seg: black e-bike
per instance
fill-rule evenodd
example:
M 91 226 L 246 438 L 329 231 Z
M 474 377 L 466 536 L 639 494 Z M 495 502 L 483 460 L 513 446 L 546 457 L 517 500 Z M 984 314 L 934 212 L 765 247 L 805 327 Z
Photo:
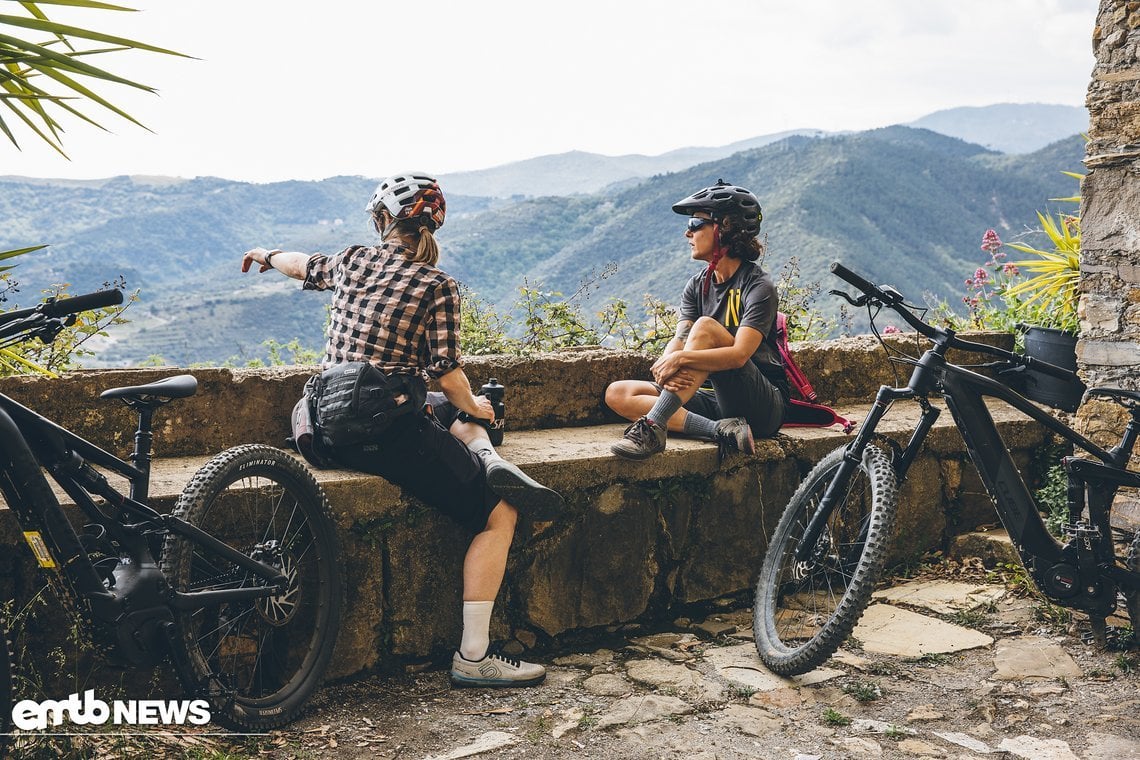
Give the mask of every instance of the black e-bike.
M 148 506 L 153 418 L 158 407 L 196 393 L 197 381 L 189 374 L 142 385 L 109 389 L 101 397 L 121 400 L 139 415 L 130 461 L 124 461 L 0 393 L 0 489 L 40 570 L 96 651 L 120 666 L 150 668 L 166 660 L 172 663 L 187 694 L 210 702 L 212 717 L 236 729 L 265 730 L 293 721 L 324 677 L 339 630 L 344 591 L 338 540 L 327 500 L 310 472 L 284 451 L 265 445 L 237 446 L 214 457 L 191 478 L 170 515 Z M 109 290 L 45 303 L 0 315 L 0 348 L 34 338 L 49 342 L 81 312 L 122 303 L 122 291 Z M 3 651 L 0 664 L 0 711 L 6 723 L 11 713 L 11 652 Z M 77 507 L 75 526 L 48 481 L 49 476 Z M 114 486 L 112 479 L 130 484 L 125 495 Z
M 1131 414 L 1118 446 L 1106 451 L 1028 400 L 1002 380 L 1025 369 L 1071 381 L 1075 373 L 1030 357 L 958 338 L 953 330 L 926 323 L 893 287 L 875 285 L 835 262 L 830 271 L 862 292 L 857 298 L 832 290 L 854 305 L 868 307 L 872 319 L 884 307 L 892 310 L 932 345 L 919 359 L 899 359 L 913 366 L 906 387 L 881 387 L 854 440 L 824 457 L 806 476 L 782 515 L 769 544 L 757 582 L 754 611 L 754 637 L 760 659 L 776 674 L 793 675 L 808 672 L 831 656 L 851 632 L 866 607 L 885 562 L 898 502 L 899 486 L 941 411 L 928 398 L 940 394 L 964 439 L 967 450 L 1022 561 L 1038 588 L 1055 604 L 1086 612 L 1091 622 L 1094 638 L 1103 646 L 1106 639 L 1105 618 L 1117 608 L 1119 592 L 1133 622 L 1140 621 L 1140 532 L 1125 538 L 1129 548 L 1118 556 L 1109 514 L 1118 488 L 1140 486 L 1140 473 L 1127 468 L 1140 428 L 1140 391 L 1092 387 L 1085 396 L 1111 400 Z M 987 408 L 985 398 L 995 398 L 1021 411 L 1086 454 L 1062 459 L 1068 479 L 1068 518 L 1063 542 L 1053 539 Z M 908 443 L 903 447 L 876 433 L 876 427 L 895 401 L 916 401 L 921 413 Z M 946 360 L 950 348 L 995 356 L 996 362 L 971 369 Z M 989 377 L 974 369 L 991 369 L 997 376 Z

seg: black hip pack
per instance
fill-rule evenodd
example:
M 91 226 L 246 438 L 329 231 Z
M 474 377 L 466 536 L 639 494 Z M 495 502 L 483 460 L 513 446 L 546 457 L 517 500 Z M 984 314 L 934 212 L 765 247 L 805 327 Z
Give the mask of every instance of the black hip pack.
M 305 387 L 305 395 L 309 398 L 314 419 L 314 433 L 322 447 L 328 448 L 357 445 L 375 440 L 399 417 L 422 408 L 426 397 L 426 385 L 418 375 L 387 375 L 369 362 L 352 362 L 332 366 L 310 379 Z

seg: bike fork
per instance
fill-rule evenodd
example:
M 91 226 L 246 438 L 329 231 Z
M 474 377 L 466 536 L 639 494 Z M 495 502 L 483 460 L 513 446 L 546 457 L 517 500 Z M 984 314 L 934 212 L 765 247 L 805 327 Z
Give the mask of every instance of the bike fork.
M 840 502 L 857 467 L 861 464 L 864 452 L 876 434 L 877 426 L 894 401 L 913 397 L 913 392 L 906 388 L 897 389 L 881 385 L 873 404 L 854 441 L 848 445 L 843 461 L 825 492 L 806 529 L 803 537 L 796 549 L 794 558 L 798 562 L 807 562 L 836 504 Z M 907 451 L 917 447 L 913 437 Z M 932 419 L 926 429 L 933 424 Z M 923 422 L 927 419 L 924 413 Z

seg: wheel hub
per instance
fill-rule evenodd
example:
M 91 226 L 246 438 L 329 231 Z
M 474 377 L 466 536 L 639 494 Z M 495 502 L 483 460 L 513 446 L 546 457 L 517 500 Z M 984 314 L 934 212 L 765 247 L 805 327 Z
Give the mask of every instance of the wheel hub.
M 296 559 L 275 541 L 270 541 L 265 547 L 265 552 L 257 552 L 259 560 L 274 567 L 286 577 L 286 586 L 276 595 L 257 600 L 256 607 L 261 617 L 269 624 L 275 626 L 282 626 L 288 623 L 296 614 L 299 604 L 300 589 L 298 583 L 298 569 Z

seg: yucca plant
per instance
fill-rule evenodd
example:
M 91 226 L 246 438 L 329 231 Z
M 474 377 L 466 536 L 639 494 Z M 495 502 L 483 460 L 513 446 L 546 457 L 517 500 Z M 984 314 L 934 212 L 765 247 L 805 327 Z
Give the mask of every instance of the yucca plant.
M 62 143 L 63 128 L 55 116 L 64 111 L 102 130 L 103 126 L 81 109 L 79 103 L 93 103 L 133 123 L 143 126 L 133 117 L 92 90 L 88 84 L 96 82 L 112 83 L 152 92 L 151 87 L 120 76 L 89 62 L 95 57 L 128 50 L 140 50 L 171 55 L 181 54 L 141 42 L 60 23 L 50 20 L 41 7 L 49 5 L 112 11 L 133 11 L 133 9 L 92 0 L 0 0 L 0 8 L 15 10 L 18 5 L 27 15 L 0 14 L 0 103 L 31 131 L 66 158 Z M 20 147 L 11 125 L 0 114 L 0 129 L 15 146 Z M 45 40 L 33 42 L 10 32 L 14 29 L 27 30 L 44 35 Z
M 1079 215 L 1059 213 L 1048 215 L 1037 213 L 1041 228 L 1053 248 L 1047 251 L 1021 243 L 1008 243 L 1010 247 L 1036 258 L 1011 262 L 1017 267 L 1034 276 L 1008 289 L 1008 295 L 1019 299 L 1037 315 L 1036 326 L 1051 327 L 1074 333 L 1078 330 L 1077 305 L 1079 294 L 1081 233 Z M 1079 196 L 1050 200 L 1080 203 Z M 1069 172 L 1064 173 L 1079 180 L 1084 176 Z

